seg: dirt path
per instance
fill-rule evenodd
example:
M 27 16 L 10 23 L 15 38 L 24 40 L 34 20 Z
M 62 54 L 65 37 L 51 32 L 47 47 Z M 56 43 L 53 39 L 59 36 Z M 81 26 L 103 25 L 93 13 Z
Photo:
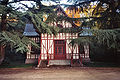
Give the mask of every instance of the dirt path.
M 29 68 L 27 69 L 23 68 L 17 69 L 19 68 L 15 69 L 16 68 L 12 69 L 0 69 L 0 80 L 120 80 L 120 68 L 83 68 L 77 67 L 79 68 L 75 67 L 74 68 L 68 67 L 64 67 L 66 68 L 47 68 L 37 69 Z

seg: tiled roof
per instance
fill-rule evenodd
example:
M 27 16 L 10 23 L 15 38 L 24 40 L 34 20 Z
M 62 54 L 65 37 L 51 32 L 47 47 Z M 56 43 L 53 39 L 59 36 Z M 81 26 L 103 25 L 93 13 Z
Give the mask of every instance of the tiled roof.
M 83 32 L 78 35 L 81 36 L 93 36 L 92 32 L 85 31 L 86 30 L 89 30 L 91 28 L 89 27 L 82 27 L 82 28 L 84 31 L 81 31 Z
M 26 24 L 25 29 L 23 35 L 28 36 L 38 36 L 40 35 L 36 32 L 34 26 L 33 28 L 33 24 Z

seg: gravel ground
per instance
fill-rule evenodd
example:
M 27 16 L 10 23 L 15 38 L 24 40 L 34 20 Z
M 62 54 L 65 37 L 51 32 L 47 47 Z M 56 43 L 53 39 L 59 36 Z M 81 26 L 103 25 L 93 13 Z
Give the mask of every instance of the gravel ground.
M 120 68 L 98 68 L 82 67 L 61 67 L 63 68 L 59 67 L 54 67 L 50 68 L 41 68 L 37 69 L 33 68 L 8 68 L 8 69 L 6 68 L 0 69 L 0 80 L 120 80 Z

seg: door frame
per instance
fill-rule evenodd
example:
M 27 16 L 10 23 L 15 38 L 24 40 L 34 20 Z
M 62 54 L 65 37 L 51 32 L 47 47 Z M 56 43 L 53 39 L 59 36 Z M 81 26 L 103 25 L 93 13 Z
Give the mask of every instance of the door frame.
M 65 60 L 66 58 L 66 42 L 64 39 L 57 39 L 59 40 L 54 40 L 54 59 L 57 60 Z M 55 52 L 55 41 L 64 41 L 65 43 L 64 45 L 65 49 L 65 54 L 61 56 L 65 56 L 62 58 L 56 58 L 55 55 L 56 55 Z

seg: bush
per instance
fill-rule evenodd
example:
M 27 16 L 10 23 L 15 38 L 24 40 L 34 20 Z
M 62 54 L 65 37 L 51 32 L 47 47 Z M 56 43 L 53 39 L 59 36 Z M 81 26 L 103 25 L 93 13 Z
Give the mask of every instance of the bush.
M 109 50 L 107 47 L 100 45 L 102 46 L 97 46 L 93 48 L 90 48 L 90 55 L 91 61 L 95 61 L 104 62 L 115 62 L 117 60 L 116 56 L 117 58 L 116 51 L 117 50 L 110 48 Z

